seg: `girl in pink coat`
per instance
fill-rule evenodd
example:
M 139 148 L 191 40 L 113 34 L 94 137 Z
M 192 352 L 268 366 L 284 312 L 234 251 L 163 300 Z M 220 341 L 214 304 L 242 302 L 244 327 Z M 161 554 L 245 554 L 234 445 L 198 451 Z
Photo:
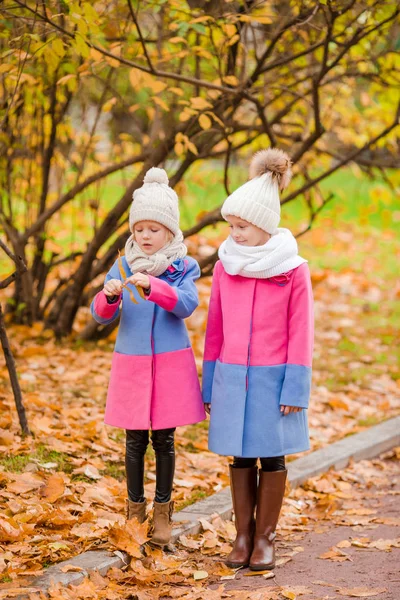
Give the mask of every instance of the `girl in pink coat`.
M 187 251 L 179 225 L 178 197 L 169 186 L 167 174 L 163 169 L 153 168 L 146 173 L 143 186 L 134 192 L 129 219 L 131 234 L 125 246 L 125 255 L 116 261 L 106 276 L 104 288 L 92 301 L 92 314 L 99 323 L 106 324 L 121 316 L 118 334 L 114 351 L 105 414 L 106 423 L 126 430 L 126 466 L 128 497 L 128 519 L 135 517 L 142 523 L 146 518 L 146 504 L 143 485 L 145 452 L 149 441 L 149 429 L 156 458 L 156 492 L 154 504 L 154 527 L 151 540 L 154 545 L 165 546 L 170 541 L 173 504 L 171 499 L 175 462 L 174 433 L 177 426 L 191 424 L 204 420 L 205 416 L 194 356 L 184 321 L 198 307 L 198 295 L 195 283 L 201 273 L 196 260 L 186 256 Z
M 280 217 L 280 191 L 289 184 L 291 176 L 291 162 L 286 153 L 276 149 L 259 151 L 253 158 L 250 167 L 250 180 L 230 195 L 223 204 L 222 215 L 229 223 L 231 234 L 219 249 L 219 258 L 214 271 L 206 335 L 203 371 L 203 400 L 210 415 L 209 448 L 216 453 L 235 457 L 229 470 L 237 536 L 227 563 L 230 567 L 250 566 L 252 570 L 272 569 L 275 561 L 274 544 L 275 531 L 284 495 L 286 476 L 285 455 L 309 449 L 307 410 L 310 395 L 313 336 L 313 300 L 308 262 L 299 256 L 296 240 L 288 229 L 278 228 Z M 261 468 L 257 477 L 257 458 L 261 459 Z

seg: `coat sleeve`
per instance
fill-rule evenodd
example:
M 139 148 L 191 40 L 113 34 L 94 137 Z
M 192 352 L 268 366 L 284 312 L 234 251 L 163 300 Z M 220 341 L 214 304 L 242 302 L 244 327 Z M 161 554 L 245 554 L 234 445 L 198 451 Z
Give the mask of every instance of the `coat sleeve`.
M 308 408 L 311 387 L 312 359 L 314 331 L 313 298 L 309 266 L 305 263 L 296 269 L 288 310 L 288 353 L 285 374 L 280 399 L 280 405 L 304 408 Z
M 204 403 L 211 403 L 212 389 L 215 367 L 217 359 L 219 358 L 223 342 L 222 313 L 220 291 L 220 263 L 218 262 L 215 267 L 213 276 L 208 316 L 205 340 L 205 345 L 202 378 L 202 394 Z
M 188 317 L 192 314 L 199 304 L 198 291 L 195 282 L 200 276 L 200 268 L 198 264 L 194 259 L 190 259 L 187 269 L 178 286 L 169 285 L 169 283 L 154 276 L 149 276 L 150 280 L 150 293 L 146 299 L 155 303 L 162 308 L 172 313 L 179 318 L 184 319 Z
M 115 302 L 108 304 L 107 297 L 102 289 L 101 291 L 96 294 L 91 304 L 91 312 L 94 319 L 99 323 L 103 325 L 107 325 L 113 321 L 118 317 L 120 304 L 121 305 L 122 293 Z M 105 283 L 111 279 L 121 279 L 117 261 L 116 261 L 105 277 Z

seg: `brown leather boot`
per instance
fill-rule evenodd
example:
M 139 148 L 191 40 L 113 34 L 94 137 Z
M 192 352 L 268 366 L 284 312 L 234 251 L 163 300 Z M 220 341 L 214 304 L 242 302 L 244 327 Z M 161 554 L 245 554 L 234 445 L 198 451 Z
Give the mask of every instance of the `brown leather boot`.
M 174 502 L 170 501 L 163 503 L 154 502 L 153 530 L 151 536 L 150 543 L 154 545 L 164 547 L 170 543 L 172 531 L 172 517 Z
M 146 501 L 138 503 L 132 501 L 128 498 L 126 502 L 126 513 L 127 521 L 135 517 L 136 517 L 139 523 L 143 523 L 147 518 L 146 511 Z
M 226 565 L 231 568 L 247 567 L 248 566 L 253 547 L 253 538 L 255 526 L 254 513 L 256 504 L 257 486 L 257 467 L 243 468 L 234 468 L 230 464 L 230 479 L 236 530 L 237 534 L 232 550 L 225 561 Z
M 260 469 L 258 491 L 256 521 L 256 528 L 254 538 L 254 546 L 249 565 L 250 569 L 254 571 L 273 569 L 275 565 L 275 550 L 274 546 L 275 532 L 284 496 L 287 472 L 286 470 L 270 472 L 265 472 Z

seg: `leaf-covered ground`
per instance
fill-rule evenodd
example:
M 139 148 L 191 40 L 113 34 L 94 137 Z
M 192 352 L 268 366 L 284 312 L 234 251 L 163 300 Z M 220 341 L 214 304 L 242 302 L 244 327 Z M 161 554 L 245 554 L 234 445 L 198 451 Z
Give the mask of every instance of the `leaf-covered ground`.
M 166 553 L 145 544 L 140 551 L 139 544 L 146 540 L 143 527 L 131 522 L 128 527 L 113 526 L 109 531 L 109 545 L 115 549 L 128 550 L 133 558 L 123 569 L 111 569 L 104 577 L 96 572 L 76 586 L 52 585 L 49 590 L 50 599 L 66 599 L 75 600 L 89 598 L 116 600 L 121 598 L 143 600 L 178 598 L 189 600 L 215 600 L 226 598 L 241 600 L 331 600 L 343 598 L 367 598 L 376 597 L 382 600 L 397 600 L 400 588 L 397 570 L 400 551 L 399 470 L 400 448 L 380 458 L 352 465 L 340 472 L 331 472 L 309 480 L 305 486 L 292 491 L 287 495 L 278 527 L 277 560 L 275 570 L 253 573 L 246 569 L 236 571 L 226 567 L 222 561 L 229 551 L 235 534 L 233 523 L 221 520 L 218 516 L 202 521 L 202 531 L 198 536 L 181 537 L 173 552 Z M 32 600 L 44 600 L 44 595 L 37 593 L 29 578 L 20 578 L 13 582 L 0 584 L 0 598 L 11 598 L 23 592 Z M 14 542 L 0 559 L 1 566 L 14 559 L 17 548 L 20 553 L 29 551 L 30 544 Z M 79 567 L 65 565 L 64 572 L 79 571 Z
M 18 368 L 30 425 L 35 438 L 21 439 L 5 366 L 0 367 L 0 581 L 9 586 L 31 575 L 39 574 L 48 566 L 89 549 L 112 549 L 123 532 L 125 491 L 124 474 L 124 432 L 102 424 L 113 340 L 84 344 L 75 338 L 60 344 L 39 323 L 32 328 L 11 326 L 9 333 Z M 312 397 L 309 418 L 312 450 L 400 413 L 399 331 L 400 319 L 400 284 L 393 264 L 398 264 L 399 252 L 394 233 L 371 230 L 368 234 L 356 228 L 333 232 L 326 226 L 312 231 L 300 240 L 301 252 L 309 260 L 312 272 L 316 311 L 316 340 Z M 177 465 L 174 496 L 178 509 L 219 489 L 228 484 L 228 460 L 207 452 L 207 422 L 177 431 Z M 138 599 L 157 597 L 141 590 L 140 578 L 154 577 L 153 561 L 162 561 L 157 581 L 168 575 L 171 597 L 179 597 L 184 580 L 190 584 L 193 571 L 209 570 L 208 563 L 197 563 L 196 554 L 181 559 L 152 552 L 148 559 L 139 559 L 134 571 L 111 574 L 107 581 L 96 581 L 97 588 L 107 590 L 102 597 L 125 597 L 118 588 L 137 589 Z M 213 523 L 212 528 L 226 532 L 217 538 L 211 529 L 202 543 L 190 539 L 187 543 L 206 556 L 208 550 L 213 565 L 227 553 L 233 534 L 232 523 Z M 201 280 L 198 285 L 202 303 L 188 323 L 200 370 L 210 280 Z M 146 496 L 151 500 L 155 489 L 154 456 L 150 446 L 147 458 Z M 90 319 L 88 309 L 82 309 L 76 327 L 78 332 Z M 286 504 L 286 510 L 302 499 L 303 490 L 293 492 Z M 203 252 L 209 252 L 217 242 L 201 238 L 197 240 Z M 326 515 L 330 516 L 330 491 L 321 488 L 319 502 L 328 502 Z M 217 581 L 227 572 L 222 563 L 213 572 Z M 211 598 L 217 597 L 214 591 L 208 590 Z M 89 591 L 93 583 L 86 582 Z

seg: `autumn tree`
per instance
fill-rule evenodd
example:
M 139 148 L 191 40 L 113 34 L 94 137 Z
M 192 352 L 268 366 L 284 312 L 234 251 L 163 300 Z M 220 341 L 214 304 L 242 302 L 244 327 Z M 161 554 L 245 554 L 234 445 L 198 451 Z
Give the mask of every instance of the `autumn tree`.
M 110 2 L 5 0 L 1 5 L 0 45 L 1 51 L 0 222 L 14 253 L 22 257 L 30 269 L 18 283 L 10 308 L 16 321 L 31 323 L 40 318 L 60 336 L 70 333 L 78 310 L 97 291 L 96 279 L 108 269 L 128 237 L 127 214 L 133 191 L 142 184 L 143 175 L 150 166 L 168 164 L 172 186 L 177 186 L 196 162 L 219 158 L 224 166 L 221 174 L 228 194 L 232 164 L 239 158 L 260 147 L 280 146 L 289 152 L 295 165 L 295 180 L 282 203 L 306 199 L 310 214 L 309 227 L 328 199 L 322 195 L 319 182 L 351 161 L 357 161 L 363 169 L 396 167 L 396 128 L 399 116 L 399 2 L 370 0 L 272 1 L 246 1 L 115 0 Z M 92 213 L 92 226 L 84 239 L 74 240 L 72 227 L 70 252 L 56 242 L 73 212 Z M 112 181 L 115 173 L 128 173 L 125 188 L 106 210 L 101 192 L 104 182 Z M 190 237 L 221 218 L 218 206 L 214 211 L 200 216 L 184 234 Z M 202 259 L 203 273 L 209 273 L 216 255 Z

